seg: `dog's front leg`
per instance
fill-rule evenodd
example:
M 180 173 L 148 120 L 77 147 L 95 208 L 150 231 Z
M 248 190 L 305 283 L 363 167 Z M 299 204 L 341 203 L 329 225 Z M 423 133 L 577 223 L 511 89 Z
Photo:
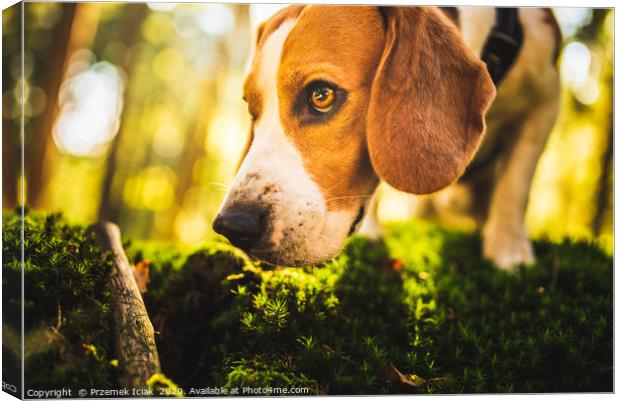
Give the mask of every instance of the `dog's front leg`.
M 518 264 L 529 264 L 534 262 L 535 258 L 532 246 L 527 235 L 525 225 L 525 216 L 531 183 L 537 163 L 556 118 L 558 110 L 558 101 L 554 99 L 543 103 L 529 112 L 522 124 L 516 141 L 503 168 L 493 192 L 488 217 L 483 229 L 483 255 L 493 261 L 499 267 L 506 270 L 514 268 Z
M 375 240 L 379 238 L 383 235 L 383 230 L 381 225 L 378 219 L 378 215 L 377 194 L 374 194 L 369 203 L 367 207 L 367 210 L 363 219 L 360 226 L 359 233 L 368 237 L 371 239 Z

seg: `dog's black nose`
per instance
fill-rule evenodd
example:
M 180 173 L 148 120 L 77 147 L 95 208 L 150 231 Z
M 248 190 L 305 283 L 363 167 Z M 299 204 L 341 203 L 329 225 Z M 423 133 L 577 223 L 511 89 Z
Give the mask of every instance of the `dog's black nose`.
M 232 244 L 245 250 L 251 249 L 261 237 L 264 231 L 262 215 L 259 211 L 248 209 L 234 209 L 236 210 L 224 211 L 219 213 L 213 223 L 213 227 L 214 231 L 226 237 Z

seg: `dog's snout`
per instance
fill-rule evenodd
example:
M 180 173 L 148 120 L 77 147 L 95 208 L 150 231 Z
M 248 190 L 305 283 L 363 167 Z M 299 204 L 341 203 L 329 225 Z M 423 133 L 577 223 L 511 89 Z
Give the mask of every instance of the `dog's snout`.
M 236 208 L 232 210 L 220 212 L 213 223 L 213 230 L 226 237 L 232 244 L 245 250 L 251 249 L 257 243 L 264 231 L 264 220 L 263 215 L 259 210 Z

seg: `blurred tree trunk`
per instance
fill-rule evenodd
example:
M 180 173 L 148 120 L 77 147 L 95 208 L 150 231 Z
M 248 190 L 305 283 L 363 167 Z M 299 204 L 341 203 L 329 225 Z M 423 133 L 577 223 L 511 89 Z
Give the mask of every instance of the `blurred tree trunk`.
M 19 130 L 12 122 L 5 118 L 2 120 L 2 144 L 3 148 L 2 155 L 2 174 L 3 186 L 2 209 L 11 209 L 16 207 L 18 203 L 18 196 L 17 192 L 18 188 L 18 179 L 20 175 L 21 165 L 21 156 L 19 146 L 14 146 L 15 138 L 19 136 Z M 19 144 L 19 139 L 16 140 Z
M 611 193 L 613 165 L 613 124 L 610 124 L 608 139 L 606 145 L 605 151 L 601 158 L 601 175 L 599 179 L 599 186 L 595 213 L 592 222 L 592 228 L 595 235 L 599 236 L 602 232 L 605 214 L 608 207 L 608 201 Z M 610 116 L 611 120 L 609 121 L 613 121 L 613 116 Z
M 40 118 L 25 133 L 27 145 L 25 151 L 25 174 L 27 183 L 26 204 L 33 207 L 38 207 L 42 188 L 45 184 L 44 177 L 45 173 L 44 159 L 52 131 L 52 124 L 57 112 L 57 101 L 58 95 L 66 67 L 66 60 L 69 55 L 69 43 L 76 10 L 78 3 L 64 3 L 62 9 L 62 18 L 53 33 L 54 39 L 49 53 L 50 57 L 47 61 L 47 67 L 43 71 L 42 87 L 47 97 L 45 108 Z
M 614 119 L 613 110 L 613 72 L 613 38 L 609 43 L 602 45 L 606 47 L 602 54 L 604 58 L 602 74 L 604 80 L 610 89 L 603 91 L 604 97 L 600 102 L 602 108 L 606 106 L 604 113 L 608 125 L 607 130 L 607 137 L 604 142 L 604 150 L 601 155 L 600 160 L 600 174 L 594 215 L 592 219 L 592 228 L 594 235 L 599 236 L 605 228 L 605 218 L 609 209 L 613 207 L 613 171 L 614 127 L 613 123 Z M 586 34 L 586 39 L 597 43 L 601 35 L 609 10 L 593 10 L 593 23 L 588 26 L 591 26 L 592 34 L 587 30 L 581 34 Z
M 598 103 L 602 105 L 608 105 L 609 109 L 603 113 L 608 121 L 607 137 L 604 141 L 604 147 L 600 159 L 600 174 L 597 193 L 592 199 L 594 204 L 594 213 L 591 222 L 592 231 L 596 236 L 600 235 L 603 229 L 606 212 L 609 206 L 609 201 L 611 192 L 613 168 L 613 95 L 611 91 Z M 596 46 L 600 45 L 600 40 L 605 21 L 611 9 L 594 9 L 592 12 L 592 17 L 589 23 L 580 28 L 575 35 L 576 39 L 587 43 Z M 603 50 L 603 56 L 605 59 L 603 62 L 604 68 L 602 73 L 605 81 L 609 81 L 610 85 L 613 81 L 613 51 Z M 611 42 L 606 46 L 612 46 Z
M 117 159 L 122 135 L 126 126 L 128 106 L 134 94 L 130 89 L 130 86 L 136 65 L 139 61 L 137 55 L 132 55 L 129 60 L 126 56 L 125 63 L 120 66 L 127 72 L 126 90 L 124 96 L 124 105 L 121 117 L 121 122 L 118 133 L 115 137 L 110 145 L 105 166 L 105 171 L 101 185 L 101 191 L 98 215 L 98 220 L 106 220 L 117 222 L 119 213 L 120 205 L 113 195 L 113 188 L 114 178 L 117 168 Z M 140 32 L 143 22 L 148 14 L 148 7 L 144 4 L 133 4 L 127 7 L 128 19 L 132 22 L 128 26 L 128 31 L 124 37 L 124 44 L 129 48 L 131 48 L 140 41 Z
M 201 93 L 199 106 L 197 111 L 197 115 L 192 133 L 185 143 L 177 170 L 179 171 L 176 192 L 177 203 L 181 204 L 183 197 L 186 192 L 194 183 L 193 172 L 193 166 L 198 159 L 205 154 L 205 143 L 209 129 L 209 124 L 215 112 L 215 104 L 214 99 L 217 99 L 218 93 L 217 86 L 214 81 L 209 79 L 197 88 Z M 220 60 L 225 58 L 221 56 Z
M 611 9 L 598 8 L 592 10 L 592 17 L 590 22 L 581 27 L 575 35 L 576 38 L 582 41 L 593 42 L 597 40 L 600 35 L 600 32 L 603 27 L 604 22 L 607 16 Z
M 77 49 L 90 48 L 96 35 L 100 16 L 101 3 L 63 3 L 63 19 L 59 25 L 59 32 L 57 39 L 53 41 L 55 48 L 51 54 L 54 58 L 49 63 L 50 67 L 44 89 L 47 95 L 48 103 L 42 117 L 33 129 L 33 136 L 37 139 L 33 144 L 32 152 L 28 152 L 26 159 L 27 166 L 28 190 L 27 198 L 29 206 L 39 209 L 42 205 L 42 194 L 45 186 L 52 175 L 54 165 L 52 161 L 56 155 L 52 140 L 51 140 L 53 124 L 59 112 L 58 95 L 62 84 L 64 80 L 71 56 Z
M 9 102 L 7 97 L 3 106 L 2 127 L 2 168 L 3 192 L 2 205 L 3 209 L 11 209 L 22 203 L 18 191 L 18 180 L 21 174 L 21 151 L 20 122 L 11 116 L 11 110 L 15 105 L 13 101 Z M 5 92 L 11 93 L 16 84 L 16 80 L 11 75 L 11 66 L 15 60 L 20 58 L 21 50 L 21 17 L 23 9 L 20 3 L 3 11 L 2 54 L 3 61 L 2 70 L 2 86 Z

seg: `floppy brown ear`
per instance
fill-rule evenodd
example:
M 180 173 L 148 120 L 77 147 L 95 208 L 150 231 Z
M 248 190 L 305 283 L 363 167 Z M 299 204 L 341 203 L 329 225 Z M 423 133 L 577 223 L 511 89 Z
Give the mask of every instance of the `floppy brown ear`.
M 256 44 L 259 48 L 262 45 L 267 36 L 279 27 L 285 20 L 298 17 L 306 6 L 307 5 L 292 5 L 280 10 L 268 19 L 261 23 L 258 27 L 255 34 Z
M 368 114 L 367 139 L 371 162 L 377 174 L 390 185 L 402 191 L 419 194 L 432 193 L 450 184 L 460 176 L 477 149 L 485 127 L 484 116 L 495 95 L 495 88 L 484 64 L 466 47 L 457 30 L 438 10 L 431 8 L 387 7 L 381 10 L 384 15 L 387 30 L 385 47 L 373 82 Z

